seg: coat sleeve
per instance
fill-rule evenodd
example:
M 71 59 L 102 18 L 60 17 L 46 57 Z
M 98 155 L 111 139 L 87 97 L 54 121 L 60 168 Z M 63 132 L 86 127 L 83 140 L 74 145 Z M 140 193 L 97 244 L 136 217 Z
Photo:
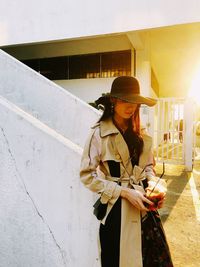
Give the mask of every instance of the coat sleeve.
M 106 175 L 105 177 L 98 172 L 97 173 L 97 169 L 100 163 L 101 153 L 101 138 L 99 134 L 99 129 L 98 127 L 94 129 L 93 129 L 86 142 L 83 152 L 82 159 L 81 158 L 80 176 L 81 182 L 89 189 L 94 192 L 101 194 L 101 201 L 102 203 L 106 203 L 111 202 L 109 203 L 114 204 L 120 195 L 121 193 L 121 186 L 120 186 L 115 182 L 106 180 Z
M 156 163 L 155 162 L 155 161 L 152 150 L 149 153 L 149 155 L 147 163 L 145 169 L 145 171 L 147 179 L 150 179 L 155 177 L 156 175 L 155 169 L 154 168 Z

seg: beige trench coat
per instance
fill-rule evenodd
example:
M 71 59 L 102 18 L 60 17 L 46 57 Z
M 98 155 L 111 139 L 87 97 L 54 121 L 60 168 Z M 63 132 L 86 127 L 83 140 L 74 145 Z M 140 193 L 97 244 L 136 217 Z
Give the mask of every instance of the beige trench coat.
M 143 190 L 141 180 L 144 176 L 140 177 L 141 170 L 148 164 L 153 163 L 153 156 L 151 151 L 152 141 L 151 137 L 145 135 L 143 136 L 144 148 L 139 160 L 139 168 L 138 166 L 133 169 L 131 162 L 127 145 L 122 135 L 111 120 L 102 121 L 93 127 L 85 146 L 81 162 L 80 178 L 85 186 L 94 192 L 101 194 L 101 203 L 108 203 L 107 213 L 101 223 L 105 223 L 106 218 L 115 203 L 120 196 L 122 187 L 131 187 L 129 180 L 131 180 L 137 185 L 133 185 L 135 188 Z M 120 267 L 142 267 L 141 231 L 141 216 L 140 211 L 130 204 L 126 199 L 122 199 L 121 224 L 120 249 Z M 121 186 L 117 184 L 110 175 L 107 160 L 113 160 L 120 163 L 120 170 L 122 177 Z M 155 177 L 152 165 L 145 168 L 145 176 L 148 179 Z M 124 178 L 130 178 L 128 179 L 123 179 Z

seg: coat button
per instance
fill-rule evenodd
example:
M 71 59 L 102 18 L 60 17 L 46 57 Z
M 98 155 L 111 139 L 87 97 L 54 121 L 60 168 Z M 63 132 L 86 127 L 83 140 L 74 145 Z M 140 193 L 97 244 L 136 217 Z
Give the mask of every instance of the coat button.
M 116 154 L 116 159 L 119 160 L 121 159 L 119 158 L 121 158 L 119 154 Z

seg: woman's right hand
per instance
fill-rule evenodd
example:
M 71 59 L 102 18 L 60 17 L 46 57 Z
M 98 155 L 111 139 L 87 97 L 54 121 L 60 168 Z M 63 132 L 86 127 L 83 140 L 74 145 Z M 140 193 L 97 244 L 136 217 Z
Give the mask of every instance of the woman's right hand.
M 148 199 L 147 199 L 141 191 L 129 188 L 122 188 L 121 193 L 121 197 L 127 199 L 133 206 L 142 211 L 149 211 L 149 209 L 143 204 L 146 203 L 150 205 L 150 206 L 155 204 Z

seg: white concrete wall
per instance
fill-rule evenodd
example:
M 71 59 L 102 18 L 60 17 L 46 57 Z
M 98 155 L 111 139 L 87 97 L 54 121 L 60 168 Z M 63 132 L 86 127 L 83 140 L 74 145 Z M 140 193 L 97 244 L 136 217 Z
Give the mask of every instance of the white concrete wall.
M 0 186 L 1 190 L 0 197 L 0 234 L 1 238 L 0 247 L 0 266 L 5 267 L 62 267 L 60 266 L 69 267 L 98 267 L 99 262 L 97 259 L 97 244 L 96 235 L 97 221 L 92 213 L 93 195 L 80 184 L 79 175 L 79 168 L 80 156 L 82 151 L 79 147 L 60 135 L 31 116 L 17 108 L 0 97 Z
M 1 0 L 0 21 L 0 45 L 5 45 L 53 40 L 67 39 L 79 37 L 119 32 L 156 27 L 164 26 L 182 23 L 197 22 L 200 17 L 200 1 L 196 0 L 178 0 L 174 1 L 158 0 L 151 1 L 147 0 L 112 0 L 108 1 L 104 0 L 100 1 L 84 0 L 86 1 L 60 0 L 59 2 L 46 0 L 41 1 L 39 0 L 25 1 Z
M 84 144 L 88 134 L 89 128 L 97 121 L 99 114 L 95 109 L 89 106 L 83 101 L 76 97 L 57 85 L 18 61 L 1 50 L 0 51 L 0 95 L 1 95 L 26 111 L 32 114 L 58 132 L 65 136 L 73 142 L 82 146 Z
M 137 65 L 136 72 L 136 76 L 140 82 L 141 91 L 142 95 L 154 98 L 158 97 L 153 90 L 151 86 L 151 66 L 149 58 L 150 58 L 149 52 L 149 48 L 145 45 L 143 50 L 137 50 L 136 53 L 136 67 Z M 153 137 L 154 135 L 154 118 L 155 106 L 153 107 L 147 107 L 141 108 L 141 122 L 144 127 L 146 127 L 147 132 Z
M 66 80 L 58 80 L 54 82 L 66 89 L 71 93 L 88 103 L 93 102 L 103 94 L 101 93 L 106 93 L 110 92 L 112 82 L 115 78 L 96 78 L 92 79 L 86 79 Z

